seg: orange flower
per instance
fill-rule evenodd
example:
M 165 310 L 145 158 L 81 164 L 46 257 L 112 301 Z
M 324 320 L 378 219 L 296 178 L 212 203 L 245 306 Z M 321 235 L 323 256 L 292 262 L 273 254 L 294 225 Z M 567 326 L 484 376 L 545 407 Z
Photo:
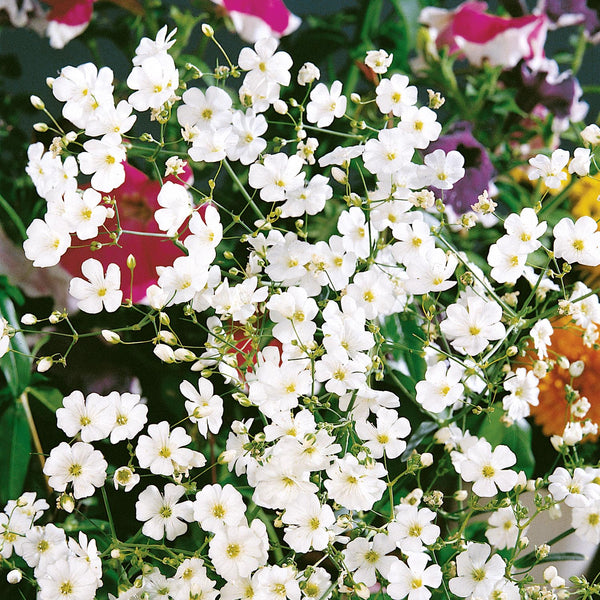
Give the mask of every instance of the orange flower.
M 571 363 L 581 359 L 586 365 L 581 376 L 573 380 L 573 388 L 579 391 L 581 395 L 586 397 L 591 405 L 586 417 L 596 423 L 600 423 L 600 399 L 598 395 L 600 388 L 600 350 L 595 350 L 584 345 L 582 337 L 582 331 L 568 316 L 553 321 L 554 331 L 549 348 L 551 356 L 565 356 Z M 545 435 L 562 435 L 565 425 L 571 420 L 569 406 L 566 400 L 565 386 L 571 383 L 571 378 L 567 369 L 563 369 L 556 364 L 552 370 L 539 382 L 539 406 L 531 406 L 531 413 L 536 423 L 541 427 Z M 591 440 L 593 436 L 587 436 L 585 440 Z

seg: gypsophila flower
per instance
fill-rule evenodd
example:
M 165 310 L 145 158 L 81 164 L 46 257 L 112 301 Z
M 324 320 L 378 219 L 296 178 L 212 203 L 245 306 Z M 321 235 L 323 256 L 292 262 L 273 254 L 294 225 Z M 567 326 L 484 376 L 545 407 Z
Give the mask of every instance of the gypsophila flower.
M 102 264 L 98 260 L 90 258 L 83 262 L 80 270 L 87 280 L 77 277 L 71 280 L 69 294 L 78 300 L 77 306 L 82 311 L 93 314 L 99 313 L 104 309 L 108 312 L 115 312 L 121 304 L 123 293 L 120 289 L 120 268 L 115 263 L 108 265 L 105 275 Z
M 366 53 L 365 65 L 372 69 L 376 74 L 385 74 L 391 65 L 393 60 L 393 54 L 389 54 L 384 50 L 371 50 Z

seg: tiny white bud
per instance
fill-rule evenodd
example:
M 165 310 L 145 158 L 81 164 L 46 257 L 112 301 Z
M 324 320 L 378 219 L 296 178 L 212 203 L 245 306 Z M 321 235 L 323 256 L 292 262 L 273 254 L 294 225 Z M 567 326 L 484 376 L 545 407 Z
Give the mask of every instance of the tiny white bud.
M 426 467 L 432 466 L 430 465 L 433 464 L 433 456 L 430 452 L 426 452 L 420 455 L 421 466 Z
M 57 507 L 63 510 L 68 513 L 72 513 L 75 507 L 75 502 L 73 496 L 64 492 L 62 495 L 57 498 Z
M 320 78 L 320 72 L 318 68 L 311 62 L 307 62 L 301 67 L 299 71 L 297 80 L 300 85 L 303 86 L 307 85 Z
M 197 357 L 192 351 L 185 348 L 179 348 L 174 351 L 175 358 L 179 361 L 187 362 L 191 362 L 197 360 Z
M 160 330 L 156 338 L 157 341 L 167 343 L 165 344 L 173 345 L 177 344 L 177 338 L 171 331 Z
M 273 107 L 275 111 L 279 114 L 283 115 L 287 114 L 288 110 L 287 104 L 283 100 L 279 99 L 273 102 Z
M 30 313 L 25 313 L 21 318 L 21 323 L 25 325 L 35 325 L 38 321 L 37 317 L 34 315 Z
M 37 109 L 38 110 L 43 110 L 45 109 L 45 105 L 43 101 L 39 97 L 35 95 L 31 95 L 30 97 L 30 101 L 33 107 Z
M 567 357 L 563 356 L 559 356 L 557 359 L 557 363 L 560 368 L 565 369 L 569 369 L 570 365 L 570 362 Z
M 117 548 L 113 548 L 110 553 L 111 558 L 115 559 L 119 559 L 121 557 L 121 553 L 119 549 Z
M 344 171 L 338 167 L 332 167 L 331 172 L 332 177 L 339 183 L 343 185 L 347 184 L 348 182 L 347 176 L 345 171 Z
M 214 35 L 214 30 L 212 26 L 206 23 L 203 23 L 201 27 L 202 32 L 205 36 L 209 37 L 213 37 Z
M 573 362 L 569 368 L 569 374 L 573 377 L 580 377 L 583 372 L 585 367 L 585 363 L 581 360 L 576 360 L 578 361 Z
M 593 145 L 600 143 L 600 127 L 595 124 L 591 124 L 584 128 L 581 134 L 582 139 L 587 143 Z
M 114 344 L 118 344 L 121 340 L 120 336 L 115 332 L 114 331 L 103 329 L 101 333 L 104 339 L 109 343 Z
M 162 361 L 168 364 L 176 362 L 176 360 L 173 349 L 169 346 L 165 344 L 157 344 L 153 351 L 156 356 Z
M 47 371 L 52 367 L 53 363 L 53 359 L 50 357 L 44 357 L 40 359 L 39 359 L 37 363 L 37 367 L 36 368 L 38 372 L 43 373 Z
M 159 315 L 159 319 L 161 324 L 165 326 L 168 326 L 170 323 L 170 319 L 168 314 L 163 312 L 160 312 Z
M 352 94 L 351 92 L 350 98 L 353 103 L 358 104 L 361 102 L 361 96 L 357 93 L 353 92 Z
M 134 255 L 133 254 L 129 254 L 126 261 L 127 268 L 130 270 L 134 270 L 136 266 L 136 260 Z
M 13 569 L 7 574 L 6 578 L 8 583 L 11 584 L 18 584 L 22 579 L 22 575 L 23 577 L 22 571 L 18 569 Z
M 43 133 L 47 131 L 49 129 L 47 124 L 43 122 L 38 122 L 33 125 L 33 129 L 38 132 Z
M 468 496 L 468 492 L 465 490 L 458 490 L 454 493 L 454 497 L 456 501 L 462 502 L 466 500 Z
M 73 131 L 70 131 L 65 134 L 64 138 L 68 144 L 69 143 L 73 142 L 77 139 L 78 135 L 77 133 Z

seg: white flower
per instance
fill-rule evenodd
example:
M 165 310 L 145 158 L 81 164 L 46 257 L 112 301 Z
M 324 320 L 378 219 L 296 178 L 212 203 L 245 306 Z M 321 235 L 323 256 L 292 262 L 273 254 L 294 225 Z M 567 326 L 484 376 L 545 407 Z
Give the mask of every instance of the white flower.
M 365 441 L 365 446 L 371 450 L 371 456 L 374 458 L 380 458 L 384 455 L 390 459 L 399 457 L 406 447 L 406 443 L 403 438 L 407 437 L 411 431 L 409 421 L 404 417 L 399 417 L 397 411 L 385 408 L 381 408 L 377 413 L 376 419 L 377 423 L 376 427 L 366 421 L 357 421 L 355 425 L 355 429 L 360 438 Z
M 493 512 L 488 521 L 488 527 L 485 534 L 489 542 L 498 549 L 509 548 L 514 548 L 520 532 L 516 518 L 512 507 L 502 507 Z
M 33 262 L 33 267 L 48 267 L 56 265 L 60 261 L 60 257 L 67 251 L 71 244 L 71 237 L 69 234 L 67 226 L 60 220 L 54 219 L 49 222 L 39 219 L 34 219 L 26 231 L 27 238 L 23 244 L 23 249 L 26 257 Z
M 329 505 L 320 503 L 316 495 L 311 494 L 300 497 L 286 508 L 282 518 L 283 523 L 287 525 L 285 529 L 284 540 L 295 552 L 307 553 L 311 547 L 315 550 L 324 550 L 330 541 L 328 529 L 335 523 L 335 517 L 333 511 Z
M 176 42 L 174 36 L 177 30 L 175 29 L 167 34 L 167 27 L 165 24 L 158 32 L 155 40 L 146 37 L 142 38 L 135 51 L 135 56 L 132 61 L 134 65 L 140 65 L 147 57 L 164 55 Z
M 449 305 L 446 311 L 446 318 L 440 323 L 440 330 L 451 340 L 451 345 L 462 354 L 476 355 L 483 351 L 491 340 L 495 340 L 503 338 L 505 334 L 505 326 L 500 322 L 502 315 L 502 307 L 493 300 L 487 301 L 475 296 L 469 296 L 466 300 L 466 306 L 456 303 Z
M 395 543 L 391 536 L 384 533 L 376 533 L 371 542 L 363 537 L 358 537 L 349 542 L 343 552 L 345 565 L 353 574 L 353 579 L 358 582 L 361 582 L 370 587 L 377 583 L 376 570 L 386 578 L 392 565 L 398 560 L 395 556 L 387 556 L 388 553 L 395 549 Z
M 128 98 L 128 102 L 138 111 L 144 111 L 150 108 L 158 109 L 173 97 L 179 85 L 179 75 L 173 59 L 167 53 L 161 53 L 144 59 L 133 68 L 127 79 L 127 84 L 130 89 L 135 90 Z
M 64 197 L 64 202 L 65 218 L 69 224 L 70 230 L 75 232 L 80 241 L 95 238 L 98 234 L 98 229 L 104 222 L 108 214 L 108 210 L 105 206 L 101 206 L 102 197 L 100 193 L 90 187 L 82 193 L 75 191 L 66 191 Z
M 223 402 L 220 396 L 214 394 L 214 389 L 210 380 L 201 377 L 198 381 L 198 391 L 193 385 L 187 381 L 183 381 L 180 385 L 180 391 L 188 399 L 185 403 L 185 407 L 191 422 L 196 423 L 199 431 L 206 438 L 209 430 L 214 434 L 218 433 L 222 423 L 223 407 Z
M 297 156 L 288 156 L 282 152 L 274 155 L 266 155 L 262 165 L 256 163 L 250 166 L 249 175 L 249 183 L 251 187 L 260 190 L 260 198 L 267 202 L 278 202 L 286 199 L 287 190 L 292 190 L 303 187 L 305 175 L 302 171 L 303 161 Z
M 78 158 L 82 173 L 92 175 L 91 184 L 94 189 L 103 192 L 110 192 L 114 189 L 119 187 L 125 182 L 125 170 L 123 164 L 126 158 L 126 152 L 121 142 L 121 136 L 115 132 L 104 135 L 100 140 L 89 140 L 82 145 L 85 151 L 79 154 Z
M 310 100 L 306 108 L 306 118 L 311 123 L 315 123 L 318 128 L 325 128 L 332 124 L 335 118 L 341 118 L 345 113 L 347 105 L 347 100 L 345 96 L 342 96 L 342 83 L 339 81 L 334 81 L 329 90 L 323 82 L 319 84 L 311 91 Z
M 69 559 L 62 558 L 52 563 L 52 568 L 46 569 L 44 575 L 38 579 L 39 591 L 39 600 L 94 600 L 98 584 L 96 576 L 87 560 L 79 557 L 70 557 Z
M 236 526 L 224 526 L 217 530 L 209 545 L 208 553 L 216 572 L 229 582 L 240 578 L 247 577 L 259 567 L 267 561 L 267 554 L 263 547 L 260 531 L 254 520 L 251 527 L 244 524 Z
M 80 391 L 75 391 L 63 399 L 63 407 L 56 410 L 57 425 L 68 437 L 73 437 L 79 433 L 83 442 L 90 442 L 100 440 L 108 437 L 114 423 L 114 408 L 109 399 L 94 393 L 90 394 L 86 400 Z
M 263 87 L 269 84 L 274 84 L 286 86 L 290 83 L 290 75 L 289 70 L 293 63 L 290 55 L 285 52 L 275 52 L 279 42 L 274 38 L 264 38 L 257 41 L 254 46 L 254 50 L 247 48 L 243 48 L 239 54 L 238 61 L 239 66 L 244 70 L 249 71 L 245 78 L 244 83 L 250 87 Z
M 114 420 L 112 430 L 110 434 L 110 440 L 113 445 L 125 439 L 133 439 L 142 429 L 147 421 L 147 417 L 148 407 L 141 402 L 139 394 L 111 392 L 107 398 L 112 402 L 114 409 Z
M 166 232 L 166 235 L 170 237 L 176 235 L 178 230 L 187 218 L 192 215 L 193 209 L 193 202 L 191 194 L 183 185 L 169 181 L 166 181 L 162 187 L 157 197 L 158 204 L 162 207 L 154 213 L 154 217 L 160 229 Z
M 541 154 L 539 154 L 529 159 L 529 163 L 532 167 L 529 171 L 528 179 L 533 180 L 542 178 L 546 186 L 551 189 L 558 189 L 567 178 L 567 174 L 564 170 L 569 160 L 569 151 L 558 149 L 552 153 L 551 158 Z
M 387 114 L 391 112 L 395 116 L 401 116 L 403 112 L 407 107 L 415 105 L 417 100 L 417 87 L 409 85 L 409 80 L 407 76 L 399 74 L 394 74 L 390 79 L 382 79 L 376 89 L 376 103 L 379 109 L 383 114 Z
M 336 459 L 332 465 L 326 470 L 329 479 L 325 480 L 324 484 L 330 498 L 339 504 L 350 510 L 370 510 L 375 502 L 380 499 L 386 488 L 386 483 L 380 479 L 386 475 L 386 470 L 379 462 L 370 467 L 359 464 L 357 458 L 349 453 L 340 459 Z
M 548 319 L 542 319 L 537 321 L 530 331 L 530 336 L 532 337 L 533 343 L 538 355 L 539 360 L 544 360 L 547 356 L 547 346 L 551 346 L 551 336 L 553 332 L 553 327 Z
M 155 485 L 151 485 L 141 492 L 136 503 L 136 520 L 145 522 L 142 529 L 143 534 L 160 541 L 165 535 L 168 540 L 173 540 L 187 531 L 187 523 L 193 521 L 193 507 L 191 501 L 178 502 L 185 493 L 185 487 L 169 483 L 164 488 L 163 496 Z
M 42 527 L 36 526 L 28 530 L 22 543 L 19 553 L 29 566 L 34 568 L 37 576 L 44 573 L 50 565 L 62 557 L 68 552 L 65 531 L 50 523 Z
M 204 132 L 229 126 L 233 117 L 231 109 L 232 103 L 231 97 L 222 89 L 215 86 L 209 86 L 205 93 L 195 87 L 187 89 L 182 96 L 182 102 L 177 110 L 177 119 L 182 127 L 195 127 Z
M 569 263 L 577 263 L 588 266 L 596 266 L 600 264 L 600 232 L 597 231 L 597 224 L 595 220 L 588 216 L 579 217 L 574 224 L 571 219 L 566 217 L 560 220 L 554 228 L 553 232 L 554 238 L 554 252 L 557 258 L 562 258 Z
M 427 600 L 431 597 L 431 593 L 427 588 L 439 589 L 442 581 L 442 572 L 440 567 L 436 564 L 428 566 L 429 558 L 426 554 L 411 554 L 407 560 L 407 564 L 400 561 L 395 562 L 391 568 L 388 577 L 390 583 L 387 587 L 387 593 L 395 600 L 399 600 L 408 596 L 408 600 Z
M 131 491 L 140 480 L 140 475 L 133 472 L 131 468 L 127 466 L 123 466 L 115 470 L 113 477 L 113 482 L 115 489 L 118 489 L 121 485 L 126 493 Z
M 464 453 L 464 459 L 460 465 L 460 474 L 464 481 L 473 482 L 472 488 L 474 493 L 481 497 L 494 497 L 499 490 L 505 492 L 510 491 L 516 485 L 518 477 L 516 472 L 508 468 L 516 464 L 516 456 L 506 445 L 499 445 L 492 450 L 491 445 L 485 439 L 481 439 Z
M 43 469 L 44 474 L 48 476 L 49 485 L 56 491 L 63 492 L 69 483 L 73 483 L 73 494 L 76 499 L 92 496 L 96 487 L 102 486 L 106 478 L 106 470 L 108 466 L 100 451 L 94 449 L 89 443 L 77 442 L 71 446 L 64 441 L 58 446 L 52 449 Z
M 453 405 L 463 397 L 464 393 L 464 386 L 460 381 L 465 371 L 454 362 L 449 365 L 442 361 L 428 367 L 425 374 L 425 379 L 417 383 L 416 388 L 416 401 L 420 404 L 427 410 L 434 413 L 439 413 Z
M 587 176 L 589 174 L 591 158 L 589 148 L 578 148 L 574 150 L 574 156 L 569 165 L 568 169 L 569 173 L 575 173 L 581 177 Z
M 188 465 L 192 459 L 193 451 L 184 447 L 192 441 L 191 437 L 186 433 L 184 428 L 176 427 L 170 432 L 168 421 L 163 421 L 158 424 L 152 424 L 148 426 L 148 435 L 140 436 L 135 452 L 141 467 L 150 469 L 152 473 L 159 475 L 173 475 L 177 467 Z
M 504 227 L 511 240 L 517 241 L 518 245 L 516 251 L 521 254 L 526 254 L 534 251 L 539 248 L 541 244 L 538 239 L 544 234 L 547 228 L 547 223 L 543 221 L 539 224 L 536 212 L 531 208 L 524 208 L 518 216 L 516 213 L 509 214 L 504 223 Z
M 393 61 L 393 54 L 389 54 L 384 50 L 373 50 L 367 51 L 365 62 L 366 66 L 372 69 L 376 74 L 385 74 Z
M 303 64 L 298 73 L 297 79 L 300 86 L 305 86 L 320 78 L 320 71 L 312 62 L 308 62 Z
M 108 312 L 114 312 L 120 307 L 123 295 L 120 289 L 120 268 L 114 263 L 109 264 L 105 276 L 102 264 L 98 260 L 90 258 L 82 263 L 81 270 L 87 280 L 77 277 L 71 280 L 69 288 L 69 294 L 78 300 L 77 306 L 80 310 L 92 314 L 100 313 L 103 308 Z
M 401 121 L 396 128 L 405 136 L 405 142 L 416 148 L 427 148 L 430 142 L 434 141 L 438 138 L 441 131 L 441 125 L 437 120 L 437 115 L 434 111 L 427 107 L 408 106 L 402 110 Z M 443 165 L 444 172 L 449 174 L 459 167 L 462 168 L 464 160 L 460 160 L 461 155 L 456 151 L 451 151 L 445 158 L 443 162 L 439 159 L 444 154 L 439 154 L 439 150 L 437 156 L 432 156 L 425 164 L 432 167 L 436 164 Z M 435 181 L 431 184 L 441 189 L 448 189 L 448 187 L 442 187 L 437 183 L 442 181 L 440 178 L 441 174 L 436 171 L 438 182 Z M 460 175 L 455 178 L 459 179 L 463 176 Z M 443 182 L 446 185 L 450 182 Z
M 456 559 L 457 577 L 450 579 L 449 584 L 450 590 L 459 597 L 486 597 L 503 577 L 506 566 L 500 555 L 495 554 L 487 561 L 491 550 L 490 545 L 470 542 L 467 546 L 467 550 L 459 554 Z
M 505 283 L 514 284 L 523 274 L 525 269 L 527 257 L 527 253 L 519 253 L 519 247 L 511 236 L 503 236 L 494 244 L 490 247 L 487 258 L 488 263 L 492 268 L 490 272 L 490 276 L 499 283 Z
M 388 525 L 388 531 L 391 538 L 395 540 L 395 544 L 404 554 L 420 553 L 424 551 L 424 546 L 428 546 L 434 543 L 437 539 L 440 533 L 440 528 L 432 522 L 436 519 L 436 514 L 431 510 L 427 508 L 418 508 L 417 506 L 408 504 L 401 504 L 395 507 L 395 519 Z
M 241 495 L 230 483 L 223 486 L 217 484 L 204 486 L 196 495 L 196 499 L 194 503 L 194 518 L 205 531 L 215 532 L 223 526 L 236 526 L 244 523 L 246 506 Z
M 440 190 L 451 189 L 455 183 L 463 177 L 465 173 L 464 168 L 464 158 L 458 151 L 452 150 L 447 154 L 441 149 L 438 149 L 433 152 L 425 156 L 423 169 L 426 177 L 430 185 Z
M 259 570 L 256 575 L 256 589 L 254 597 L 257 600 L 285 600 L 286 598 L 290 600 L 300 600 L 301 593 L 298 581 L 296 579 L 296 571 L 294 567 L 288 566 L 269 565 Z
M 530 406 L 536 406 L 540 403 L 538 398 L 539 392 L 538 386 L 539 380 L 531 370 L 520 367 L 514 372 L 509 372 L 504 382 L 503 387 L 509 394 L 503 398 L 503 407 L 507 412 L 510 419 L 517 420 L 529 416 L 530 412 Z
M 596 499 L 583 507 L 577 507 L 573 509 L 572 516 L 571 526 L 575 528 L 575 534 L 581 538 L 593 544 L 600 544 L 600 500 Z

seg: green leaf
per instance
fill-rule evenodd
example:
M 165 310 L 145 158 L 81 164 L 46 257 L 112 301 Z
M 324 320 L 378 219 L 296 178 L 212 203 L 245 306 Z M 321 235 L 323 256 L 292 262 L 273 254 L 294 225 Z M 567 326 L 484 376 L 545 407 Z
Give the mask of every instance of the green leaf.
M 22 333 L 18 332 L 10 339 L 10 348 L 15 351 L 8 351 L 0 360 L 0 369 L 3 373 L 14 398 L 17 398 L 25 389 L 28 385 L 31 377 L 31 361 L 29 348 Z M 13 302 L 4 292 L 0 292 L 0 313 L 9 323 L 14 328 L 19 329 L 20 325 L 16 313 Z
M 58 389 L 45 386 L 41 386 L 39 387 L 29 387 L 28 390 L 29 394 L 38 400 L 47 408 L 54 413 L 63 406 L 63 394 Z
M 504 413 L 501 404 L 495 404 L 493 413 L 487 415 L 485 420 L 477 435 L 484 438 L 494 447 L 500 444 L 508 446 L 515 454 L 517 458 L 517 462 L 513 469 L 517 471 L 523 470 L 528 478 L 533 474 L 535 463 L 535 459 L 532 450 L 532 437 L 531 426 L 524 420 L 518 421 L 507 427 L 501 420 Z
M 586 557 L 580 553 L 570 552 L 551 553 L 541 559 L 536 559 L 535 552 L 531 552 L 517 560 L 513 565 L 517 568 L 524 568 L 529 567 L 535 564 L 539 564 L 557 561 L 568 561 L 575 560 L 580 561 L 586 559 Z
M 3 505 L 10 499 L 16 498 L 21 494 L 29 465 L 31 448 L 31 436 L 26 414 L 23 405 L 18 399 L 4 411 L 0 417 L 0 465 L 0 472 L 2 476 L 0 480 L 0 501 Z

